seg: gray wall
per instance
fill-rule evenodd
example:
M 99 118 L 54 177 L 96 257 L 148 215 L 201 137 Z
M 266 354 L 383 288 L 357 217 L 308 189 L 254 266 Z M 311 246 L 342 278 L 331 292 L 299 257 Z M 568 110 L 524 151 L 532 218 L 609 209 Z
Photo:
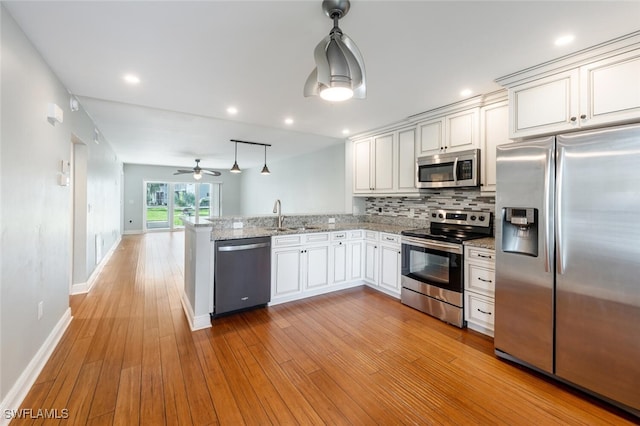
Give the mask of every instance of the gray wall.
M 273 205 L 276 199 L 282 200 L 282 214 L 333 213 L 342 213 L 346 211 L 345 203 L 345 145 L 340 143 L 312 153 L 268 164 L 271 174 L 266 176 L 259 173 L 262 167 L 255 169 L 249 169 L 242 172 L 241 200 L 241 215 L 247 215 L 272 214 Z
M 177 167 L 131 164 L 124 164 L 124 231 L 131 233 L 142 232 L 143 211 L 145 199 L 145 195 L 143 181 L 170 182 L 195 182 L 191 175 L 173 175 Z M 222 175 L 218 177 L 205 177 L 199 182 L 208 183 L 221 183 L 221 207 L 222 215 L 240 215 L 240 177 L 221 169 Z
M 87 213 L 86 238 L 94 248 L 95 235 L 100 234 L 104 241 L 104 252 L 108 251 L 119 237 L 121 219 L 120 208 L 121 164 L 105 140 L 98 144 L 93 143 L 94 125 L 82 109 L 74 113 L 69 110 L 69 94 L 5 9 L 0 7 L 1 22 L 0 129 L 0 221 L 2 228 L 0 250 L 0 401 L 3 401 L 69 307 L 69 293 L 72 276 L 72 187 L 58 185 L 61 161 L 70 162 L 72 141 L 87 143 L 87 201 L 92 207 Z M 64 110 L 64 123 L 53 126 L 46 119 L 48 103 L 55 103 Z M 89 274 L 96 267 L 88 261 L 96 256 L 94 251 L 87 246 L 85 274 Z M 37 320 L 37 304 L 43 302 L 43 318 Z

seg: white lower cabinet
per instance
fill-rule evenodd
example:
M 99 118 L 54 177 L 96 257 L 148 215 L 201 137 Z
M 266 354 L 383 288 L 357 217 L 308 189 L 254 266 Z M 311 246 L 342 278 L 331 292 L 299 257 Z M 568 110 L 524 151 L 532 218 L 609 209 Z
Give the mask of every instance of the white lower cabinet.
M 271 305 L 303 298 L 357 285 L 362 284 L 363 258 L 363 240 L 364 230 L 348 230 L 329 233 L 316 233 L 276 236 L 272 237 L 272 254 Z
M 381 233 L 373 231 L 366 231 L 365 240 L 365 252 L 364 281 L 370 286 L 396 297 L 400 297 L 400 270 L 401 266 L 400 253 L 400 236 L 395 234 Z
M 494 332 L 495 306 L 494 302 L 495 282 L 495 251 L 490 249 L 481 248 L 469 246 L 465 246 L 464 285 L 465 283 L 465 318 L 468 327 L 487 335 L 493 336 Z

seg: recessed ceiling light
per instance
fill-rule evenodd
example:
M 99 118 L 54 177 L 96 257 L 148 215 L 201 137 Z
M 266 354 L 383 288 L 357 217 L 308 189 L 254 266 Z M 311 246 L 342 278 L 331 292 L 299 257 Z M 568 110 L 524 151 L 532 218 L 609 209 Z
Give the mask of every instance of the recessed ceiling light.
M 470 89 L 464 89 L 460 92 L 460 96 L 465 97 L 470 96 L 472 94 L 472 90 Z
M 348 129 L 343 129 L 342 132 L 343 135 L 347 135 L 350 134 L 350 130 Z
M 140 83 L 140 78 L 137 76 L 133 74 L 127 74 L 123 76 L 124 81 L 132 85 L 136 85 Z
M 238 111 L 236 107 L 231 106 L 226 109 L 226 110 L 228 114 L 234 115 L 238 113 Z
M 574 41 L 575 37 L 575 36 L 571 34 L 567 34 L 559 37 L 555 40 L 554 44 L 557 46 L 561 46 L 566 45 Z
M 292 118 L 288 117 L 289 118 L 285 118 L 284 123 L 288 125 L 292 125 L 294 122 L 294 120 Z

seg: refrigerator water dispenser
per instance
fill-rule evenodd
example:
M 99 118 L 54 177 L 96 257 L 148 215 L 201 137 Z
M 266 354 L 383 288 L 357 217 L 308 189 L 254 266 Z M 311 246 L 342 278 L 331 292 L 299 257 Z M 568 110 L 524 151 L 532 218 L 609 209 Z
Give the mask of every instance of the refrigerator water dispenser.
M 532 208 L 525 208 L 503 207 L 502 250 L 506 252 L 531 256 L 538 257 L 538 209 Z

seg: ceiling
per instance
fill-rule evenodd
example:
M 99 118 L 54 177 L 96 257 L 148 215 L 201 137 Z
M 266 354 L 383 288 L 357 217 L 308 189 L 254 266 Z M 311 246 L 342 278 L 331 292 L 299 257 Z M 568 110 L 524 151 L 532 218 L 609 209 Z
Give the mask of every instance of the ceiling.
M 228 139 L 238 139 L 272 144 L 267 153 L 269 163 L 307 153 L 344 141 L 343 129 L 349 129 L 351 135 L 370 130 L 427 110 L 461 100 L 460 90 L 469 88 L 472 96 L 500 89 L 493 79 L 640 29 L 640 1 L 613 2 L 573 1 L 470 1 L 352 1 L 350 13 L 340 21 L 340 28 L 356 42 L 366 62 L 368 98 L 332 104 L 317 98 L 303 98 L 303 84 L 314 66 L 313 50 L 333 25 L 323 12 L 320 1 L 235 1 L 6 1 L 2 2 L 69 91 L 76 96 L 123 162 L 192 167 L 194 158 L 202 158 L 202 167 L 229 168 L 233 162 L 234 146 Z M 238 161 L 243 168 L 262 166 L 264 151 L 260 146 L 239 146 Z M 569 33 L 576 35 L 573 43 L 560 47 L 553 45 L 556 37 Z M 136 73 L 142 82 L 134 87 L 123 82 L 123 74 Z M 232 117 L 225 109 L 234 105 L 239 111 Z M 290 126 L 284 123 L 286 116 L 295 120 Z

